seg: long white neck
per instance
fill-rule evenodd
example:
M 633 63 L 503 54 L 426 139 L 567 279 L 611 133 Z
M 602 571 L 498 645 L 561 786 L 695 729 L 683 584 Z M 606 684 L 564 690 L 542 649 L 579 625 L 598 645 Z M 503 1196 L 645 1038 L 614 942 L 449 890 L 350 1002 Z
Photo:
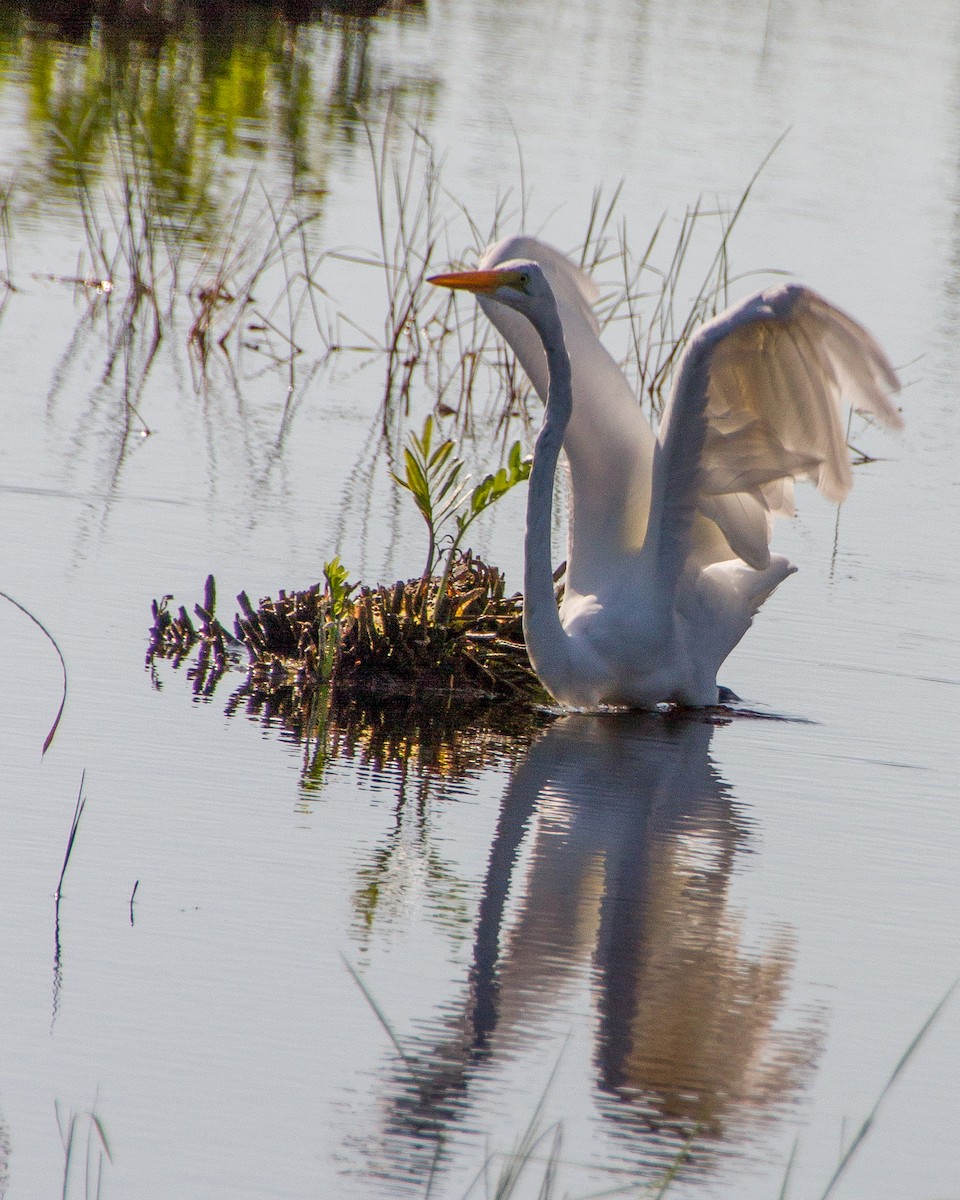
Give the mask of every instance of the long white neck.
M 555 307 L 551 306 L 552 311 L 542 316 L 537 326 L 546 353 L 549 375 L 549 386 L 544 422 L 536 442 L 528 489 L 525 549 L 523 626 L 526 646 L 532 663 L 540 679 L 556 698 L 561 699 L 572 670 L 570 642 L 560 623 L 552 575 L 551 540 L 553 495 L 557 464 L 566 428 L 572 412 L 572 392 L 570 363 L 564 341 L 562 326 Z

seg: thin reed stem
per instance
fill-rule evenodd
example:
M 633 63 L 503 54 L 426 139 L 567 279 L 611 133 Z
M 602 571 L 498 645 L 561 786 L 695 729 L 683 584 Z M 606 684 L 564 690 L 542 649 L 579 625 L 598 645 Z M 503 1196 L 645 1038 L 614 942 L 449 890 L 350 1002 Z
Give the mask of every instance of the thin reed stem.
M 31 620 L 38 627 L 54 648 L 60 663 L 62 674 L 62 690 L 60 703 L 52 725 L 42 745 L 41 755 L 45 754 L 51 745 L 59 725 L 65 706 L 67 695 L 67 670 L 64 658 L 57 641 L 42 622 L 22 604 L 7 593 L 0 591 L 0 596 L 13 605 Z

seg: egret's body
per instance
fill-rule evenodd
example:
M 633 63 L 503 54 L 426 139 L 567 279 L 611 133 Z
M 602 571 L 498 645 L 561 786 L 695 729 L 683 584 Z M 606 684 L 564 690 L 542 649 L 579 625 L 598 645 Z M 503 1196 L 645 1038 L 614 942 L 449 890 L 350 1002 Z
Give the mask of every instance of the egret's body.
M 768 549 L 773 516 L 792 514 L 793 479 L 810 478 L 828 499 L 842 501 L 852 483 L 841 411 L 842 399 L 894 426 L 901 421 L 889 398 L 898 382 L 883 353 L 865 330 L 813 292 L 796 284 L 776 287 L 752 296 L 700 327 L 683 353 L 658 433 L 654 436 L 621 372 L 599 340 L 591 282 L 558 252 L 533 238 L 510 238 L 486 251 L 478 271 L 434 277 L 439 285 L 470 289 L 513 348 L 546 406 L 529 483 L 525 560 L 524 632 L 529 654 L 542 683 L 560 703 L 583 709 L 606 705 L 649 707 L 664 702 L 701 706 L 717 703 L 717 670 L 749 627 L 759 606 L 795 567 Z M 565 594 L 558 612 L 553 590 L 550 539 L 554 479 L 561 447 L 570 465 L 571 504 Z

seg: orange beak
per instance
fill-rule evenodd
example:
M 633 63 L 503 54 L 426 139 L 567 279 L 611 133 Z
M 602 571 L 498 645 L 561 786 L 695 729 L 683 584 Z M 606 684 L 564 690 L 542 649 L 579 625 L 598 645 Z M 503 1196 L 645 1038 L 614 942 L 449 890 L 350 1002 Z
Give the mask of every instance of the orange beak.
M 427 281 L 436 286 L 469 291 L 475 293 L 491 293 L 510 282 L 515 272 L 508 269 L 489 269 L 441 274 L 429 277 Z

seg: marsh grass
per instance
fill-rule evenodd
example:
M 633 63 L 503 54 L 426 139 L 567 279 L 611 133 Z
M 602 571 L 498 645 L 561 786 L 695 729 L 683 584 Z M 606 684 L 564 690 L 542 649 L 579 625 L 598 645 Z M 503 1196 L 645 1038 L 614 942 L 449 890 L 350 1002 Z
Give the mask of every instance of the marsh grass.
M 52 1021 L 56 1022 L 59 1006 L 59 1000 L 62 983 L 62 955 L 60 933 L 60 912 L 64 881 L 86 803 L 86 798 L 84 794 L 85 769 L 82 774 L 60 873 L 54 897 L 54 953 L 53 976 L 53 1004 Z
M 317 278 L 324 254 L 311 260 L 308 229 L 320 214 L 300 212 L 298 201 L 292 196 L 278 203 L 253 172 L 235 203 L 226 233 L 219 242 L 207 248 L 188 291 L 192 314 L 187 342 L 204 370 L 214 346 L 237 362 L 247 353 L 254 353 L 285 372 L 291 392 L 295 383 L 295 363 L 305 353 L 300 334 L 305 315 L 311 314 L 321 338 L 321 358 L 326 358 L 332 349 L 332 335 L 316 299 L 325 293 Z
M 9 300 L 16 290 L 13 280 L 13 242 L 10 213 L 11 205 L 11 197 L 14 187 L 13 181 L 9 181 L 0 188 L 0 245 L 3 257 L 3 267 L 0 271 L 0 321 L 5 313 Z
M 7 593 L 0 591 L 0 596 L 15 607 L 37 626 L 52 646 L 56 654 L 60 665 L 62 676 L 62 684 L 60 701 L 52 724 L 42 744 L 41 755 L 46 753 L 53 741 L 60 723 L 66 703 L 67 695 L 67 669 L 63 654 L 57 641 L 42 622 L 22 604 Z
M 872 1107 L 842 1152 L 836 1167 L 818 1200 L 828 1200 L 871 1131 L 883 1102 L 892 1089 L 927 1036 L 960 984 L 958 979 L 948 989 L 918 1030 L 899 1058 Z M 785 1190 L 783 1196 L 788 1196 Z
M 505 457 L 518 417 L 528 438 L 534 420 L 528 410 L 529 388 L 514 358 L 476 308 L 426 286 L 427 274 L 443 265 L 472 262 L 487 244 L 526 223 L 529 207 L 522 153 L 518 153 L 519 192 L 496 197 L 484 223 L 444 187 L 442 159 L 422 130 L 388 112 L 379 135 L 365 127 L 375 214 L 370 249 L 323 244 L 319 207 L 288 184 L 286 193 L 251 171 L 212 221 L 199 205 L 175 207 L 160 187 L 163 171 L 147 129 L 121 105 L 104 118 L 103 102 L 59 133 L 73 172 L 77 213 L 85 241 L 73 275 L 50 276 L 71 282 L 107 320 L 107 376 L 124 363 L 124 403 L 143 434 L 154 426 L 142 407 L 145 385 L 162 338 L 187 355 L 200 392 L 217 363 L 234 374 L 245 359 L 255 355 L 264 371 L 277 371 L 287 388 L 278 435 L 279 440 L 317 372 L 355 355 L 384 364 L 379 409 L 380 430 L 391 465 L 415 407 L 449 419 L 461 439 L 493 425 Z M 726 303 L 730 286 L 729 241 L 764 161 L 731 211 L 700 201 L 684 214 L 671 246 L 666 215 L 636 254 L 629 236 L 621 188 L 595 193 L 585 215 L 583 239 L 568 252 L 601 284 L 600 320 L 622 343 L 622 364 L 653 415 L 658 412 L 678 353 L 697 324 Z M 82 151 L 91 124 L 107 127 L 113 168 L 107 180 L 95 179 Z M 371 295 L 371 287 L 359 272 L 374 274 L 383 290 L 383 328 L 369 329 L 353 294 Z M 0 233 L 7 262 L 5 304 L 11 296 L 10 182 L 0 197 Z M 698 280 L 692 262 L 703 262 L 705 245 L 715 247 L 707 273 Z
M 112 1155 L 104 1123 L 94 1108 L 80 1112 L 71 1111 L 68 1115 L 61 1111 L 59 1104 L 55 1104 L 55 1113 L 64 1155 L 61 1200 L 71 1200 L 75 1197 L 85 1200 L 99 1200 L 103 1194 L 105 1164 L 112 1163 Z
M 307 312 L 312 313 L 318 329 L 326 336 L 325 317 L 315 301 L 317 260 L 312 260 L 304 230 L 319 214 L 302 212 L 293 191 L 279 201 L 252 170 L 238 194 L 226 201 L 226 213 L 216 223 L 204 218 L 199 198 L 190 208 L 171 206 L 171 198 L 160 190 L 161 166 L 154 161 L 149 132 L 122 108 L 106 100 L 93 105 L 86 121 L 58 133 L 73 174 L 77 216 L 84 237 L 74 274 L 51 274 L 49 278 L 74 285 L 88 300 L 89 308 L 108 317 L 106 376 L 113 372 L 115 359 L 136 338 L 143 339 L 144 316 L 148 316 L 150 348 L 138 363 L 141 389 L 162 338 L 175 338 L 204 378 L 214 348 L 238 362 L 250 350 L 293 376 L 293 362 L 304 352 L 297 340 L 299 324 Z M 111 112 L 108 134 L 111 169 L 108 180 L 93 180 L 82 149 L 85 129 L 105 105 Z M 16 186 L 10 182 L 4 200 Z M 146 432 L 148 424 L 137 414 Z
M 82 774 L 66 846 L 60 874 L 55 894 L 55 901 L 58 908 L 62 897 L 63 883 L 74 845 L 82 816 L 85 808 L 86 800 L 84 794 L 85 770 Z
M 411 148 L 405 169 L 390 156 L 389 118 L 378 148 L 368 127 L 366 127 L 374 178 L 381 255 L 377 263 L 385 283 L 387 304 L 383 345 L 386 361 L 383 405 L 386 419 L 394 405 L 408 406 L 414 370 L 423 357 L 424 343 L 421 332 L 425 285 L 439 237 L 439 167 L 433 147 L 420 130 L 413 130 Z

